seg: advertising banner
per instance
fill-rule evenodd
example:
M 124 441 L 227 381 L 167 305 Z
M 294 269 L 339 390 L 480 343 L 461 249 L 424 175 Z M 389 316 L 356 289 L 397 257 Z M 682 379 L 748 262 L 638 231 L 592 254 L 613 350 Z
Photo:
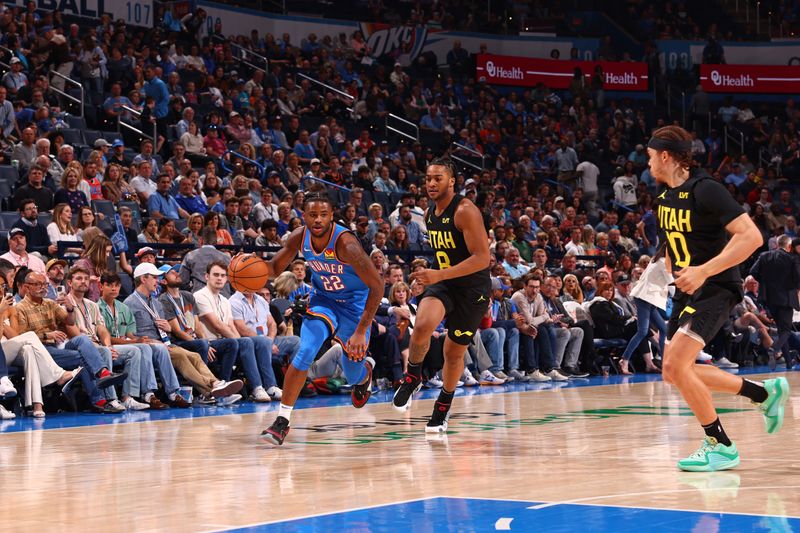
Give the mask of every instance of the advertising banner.
M 348 40 L 356 30 L 362 31 L 373 58 L 388 55 L 407 66 L 423 53 L 430 52 L 436 54 L 438 65 L 445 65 L 448 53 L 457 41 L 461 43 L 463 49 L 470 53 L 478 53 L 482 44 L 486 45 L 488 52 L 492 54 L 547 58 L 556 53 L 561 58 L 569 57 L 572 48 L 577 49 L 580 58 L 589 60 L 595 57 L 599 39 L 574 37 L 498 35 L 441 30 L 422 26 L 394 26 L 389 24 L 315 18 L 307 16 L 288 16 L 271 14 L 204 0 L 198 0 L 197 5 L 208 12 L 206 33 L 220 22 L 224 36 L 249 35 L 255 29 L 263 39 L 268 32 L 278 39 L 286 32 L 294 45 L 300 46 L 310 33 L 315 33 L 320 41 L 327 35 L 336 39 L 343 32 Z
M 731 65 L 700 65 L 700 72 L 701 85 L 706 92 L 729 93 L 761 93 L 765 94 L 786 93 L 800 93 L 800 66 Z
M 533 87 L 540 83 L 555 89 L 564 89 L 569 88 L 577 67 L 589 82 L 598 65 L 602 71 L 605 91 L 648 91 L 647 65 L 643 63 L 629 62 L 610 62 L 553 60 L 485 54 L 478 56 L 477 67 L 477 79 L 482 79 L 491 84 Z
M 37 9 L 47 11 L 60 10 L 66 15 L 89 18 L 98 18 L 104 14 L 110 14 L 113 20 L 122 18 L 129 25 L 153 28 L 153 0 L 35 0 Z M 11 6 L 26 7 L 28 2 L 24 0 L 5 0 L 4 5 Z
M 761 43 L 720 42 L 727 64 L 752 65 L 800 65 L 800 42 L 796 40 L 786 40 Z M 676 70 L 690 70 L 694 66 L 702 63 L 702 53 L 707 44 L 705 41 L 671 40 L 658 40 L 657 45 L 664 71 L 668 72 Z

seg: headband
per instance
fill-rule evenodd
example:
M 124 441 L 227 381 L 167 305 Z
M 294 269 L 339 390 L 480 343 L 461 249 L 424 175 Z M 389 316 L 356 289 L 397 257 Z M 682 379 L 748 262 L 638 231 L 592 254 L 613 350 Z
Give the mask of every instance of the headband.
M 667 151 L 679 153 L 691 152 L 692 141 L 678 141 L 652 137 L 648 143 L 648 148 L 660 151 Z

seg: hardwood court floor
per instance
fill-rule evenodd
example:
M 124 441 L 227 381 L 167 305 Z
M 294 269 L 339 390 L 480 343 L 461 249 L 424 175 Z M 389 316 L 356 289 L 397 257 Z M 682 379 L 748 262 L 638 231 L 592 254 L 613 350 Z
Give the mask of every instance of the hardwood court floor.
M 721 512 L 784 518 L 777 530 L 791 530 L 800 516 L 799 400 L 796 394 L 787 403 L 785 425 L 780 435 L 765 435 L 762 416 L 743 398 L 714 395 L 723 423 L 741 451 L 742 465 L 734 471 L 711 474 L 681 473 L 674 462 L 698 447 L 702 432 L 675 390 L 656 380 L 644 381 L 594 378 L 595 386 L 510 385 L 489 391 L 469 389 L 457 395 L 447 441 L 426 441 L 423 429 L 434 396 L 415 401 L 410 414 L 400 415 L 391 409 L 388 393 L 378 393 L 362 411 L 344 405 L 345 398 L 327 401 L 339 405 L 295 410 L 287 444 L 279 448 L 257 442 L 256 435 L 273 420 L 276 405 L 217 409 L 213 416 L 199 416 L 204 410 L 137 413 L 125 419 L 50 414 L 43 429 L 35 429 L 29 419 L 0 425 L 0 483 L 4 512 L 0 520 L 1 531 L 188 531 L 221 530 L 337 512 L 338 530 L 352 530 L 345 511 L 418 500 L 384 514 L 361 511 L 360 531 L 441 530 L 434 518 L 458 531 L 526 530 L 525 521 L 494 522 L 511 502 L 538 502 L 541 512 L 572 504 L 635 512 L 656 509 L 705 511 L 691 515 L 698 531 L 714 530 Z M 580 514 L 564 513 L 547 531 L 622 529 L 603 522 L 588 523 Z M 416 517 L 431 512 L 433 520 L 409 527 L 397 521 L 404 511 Z M 303 530 L 317 527 L 311 521 L 271 526 L 274 531 Z M 794 391 L 800 391 L 800 374 L 787 374 Z M 648 514 L 639 514 L 639 531 L 647 530 Z M 74 424 L 104 422 L 100 425 L 69 427 Z

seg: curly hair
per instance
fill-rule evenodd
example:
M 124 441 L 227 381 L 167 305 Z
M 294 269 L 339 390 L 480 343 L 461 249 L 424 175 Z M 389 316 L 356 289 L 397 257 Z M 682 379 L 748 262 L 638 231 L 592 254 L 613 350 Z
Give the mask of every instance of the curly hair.
M 670 141 L 678 143 L 683 142 L 691 143 L 692 137 L 690 133 L 681 127 L 673 125 L 669 125 L 660 128 L 654 131 L 652 137 L 656 139 L 660 139 L 666 141 Z M 691 147 L 687 150 L 683 151 L 666 150 L 675 161 L 685 170 L 690 170 L 697 165 L 692 156 Z

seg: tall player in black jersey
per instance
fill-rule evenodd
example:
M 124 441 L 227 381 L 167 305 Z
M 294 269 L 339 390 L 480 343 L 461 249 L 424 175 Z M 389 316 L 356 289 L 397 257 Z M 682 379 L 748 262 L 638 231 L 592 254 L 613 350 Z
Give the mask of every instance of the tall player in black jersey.
M 676 292 L 668 329 L 669 343 L 665 350 L 662 373 L 665 381 L 676 386 L 704 429 L 707 436 L 698 451 L 678 462 L 679 469 L 691 471 L 713 471 L 734 468 L 740 462 L 738 450 L 723 429 L 713 404 L 710 391 L 725 392 L 744 396 L 758 404 L 764 416 L 768 434 L 778 431 L 783 424 L 784 406 L 790 392 L 786 378 L 770 379 L 762 383 L 740 378 L 710 365 L 696 365 L 695 360 L 698 353 L 715 335 L 729 316 L 731 310 L 742 298 L 742 283 L 738 267 L 762 244 L 761 234 L 749 217 L 723 186 L 702 170 L 693 168 L 690 133 L 678 126 L 667 126 L 655 131 L 648 145 L 650 172 L 665 188 L 657 197 L 660 237 L 667 242 L 667 263 L 675 278 Z
M 435 251 L 436 269 L 428 269 L 412 274 L 411 278 L 423 283 L 426 288 L 419 305 L 410 344 L 408 369 L 393 399 L 394 408 L 404 412 L 410 408 L 412 395 L 421 387 L 421 365 L 429 349 L 431 334 L 446 316 L 447 336 L 444 346 L 443 386 L 426 429 L 430 433 L 446 433 L 450 408 L 457 383 L 463 373 L 465 351 L 477 331 L 490 300 L 491 284 L 488 268 L 490 259 L 487 234 L 480 211 L 471 201 L 454 193 L 455 175 L 453 164 L 447 159 L 434 159 L 426 170 L 426 190 L 433 203 L 425 215 L 430 245 Z

